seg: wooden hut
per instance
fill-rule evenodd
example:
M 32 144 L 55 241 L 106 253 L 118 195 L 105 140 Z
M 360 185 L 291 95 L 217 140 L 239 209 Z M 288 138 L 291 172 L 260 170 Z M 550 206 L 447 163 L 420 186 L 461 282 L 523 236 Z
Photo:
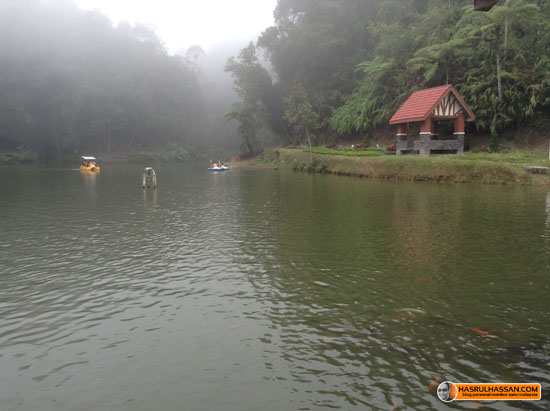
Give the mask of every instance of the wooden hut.
M 420 155 L 430 155 L 432 151 L 445 152 L 464 153 L 465 121 L 475 121 L 475 116 L 451 84 L 438 87 L 418 91 L 413 93 L 403 105 L 397 111 L 390 120 L 390 125 L 397 125 L 397 134 L 396 153 L 400 155 L 408 151 L 418 151 Z M 440 140 L 437 131 L 437 122 L 445 120 L 454 120 L 454 131 L 452 139 Z M 408 131 L 410 123 L 420 123 L 420 140 L 408 141 Z

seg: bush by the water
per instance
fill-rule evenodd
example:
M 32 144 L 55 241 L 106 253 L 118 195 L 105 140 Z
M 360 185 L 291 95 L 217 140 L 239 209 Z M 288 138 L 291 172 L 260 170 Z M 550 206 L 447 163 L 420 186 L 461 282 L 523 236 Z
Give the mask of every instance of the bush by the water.
M 280 158 L 280 152 L 276 150 L 275 151 L 271 150 L 264 150 L 261 155 L 261 160 L 267 163 L 275 163 L 279 162 Z
M 134 153 L 129 156 L 128 161 L 132 163 L 145 163 L 150 164 L 159 163 L 182 162 L 187 162 L 192 160 L 193 156 L 189 150 L 182 145 L 175 143 L 171 143 L 166 146 L 164 150 L 158 151 L 141 151 Z
M 15 151 L 11 151 L 0 153 L 0 165 L 21 164 L 26 164 L 31 163 L 38 162 L 39 158 L 39 155 L 37 151 L 31 149 L 27 149 L 22 147 L 18 147 Z
M 308 163 L 300 161 L 295 158 L 292 163 L 292 168 L 294 171 L 311 172 L 323 173 L 328 172 L 328 164 L 319 158 L 313 158 L 312 162 Z

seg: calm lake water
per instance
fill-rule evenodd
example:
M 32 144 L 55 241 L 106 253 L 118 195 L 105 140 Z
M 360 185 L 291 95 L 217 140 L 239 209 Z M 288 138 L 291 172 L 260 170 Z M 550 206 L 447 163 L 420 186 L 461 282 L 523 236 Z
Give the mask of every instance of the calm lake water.
M 548 189 L 505 186 L 449 185 L 395 182 L 275 171 L 208 173 L 205 166 L 156 166 L 159 183 L 157 191 L 140 189 L 142 167 L 104 165 L 100 175 L 81 174 L 77 169 L 0 168 L 0 410 L 315 410 L 324 408 L 359 409 L 424 409 L 445 407 L 429 387 L 435 379 L 459 382 L 540 382 L 546 399 L 550 383 L 550 193 Z M 493 409 L 549 409 L 550 400 L 486 404 Z M 454 402 L 452 408 L 470 409 L 469 402 Z M 492 329 L 490 336 L 481 336 L 472 329 Z

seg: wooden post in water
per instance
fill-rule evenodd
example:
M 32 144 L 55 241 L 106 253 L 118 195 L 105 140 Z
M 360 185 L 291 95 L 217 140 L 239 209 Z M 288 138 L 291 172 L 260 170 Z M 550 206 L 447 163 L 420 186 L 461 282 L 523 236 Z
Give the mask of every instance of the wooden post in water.
M 151 167 L 146 167 L 144 171 L 144 174 L 142 174 L 142 188 L 145 189 L 146 185 L 149 189 L 153 184 L 153 189 L 156 189 L 157 185 L 157 177 L 155 172 L 153 168 Z

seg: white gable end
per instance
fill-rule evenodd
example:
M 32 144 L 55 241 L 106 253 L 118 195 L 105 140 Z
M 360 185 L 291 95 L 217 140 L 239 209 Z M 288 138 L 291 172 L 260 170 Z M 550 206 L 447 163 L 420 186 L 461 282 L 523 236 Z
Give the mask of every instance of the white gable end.
M 451 92 L 445 96 L 434 110 L 433 115 L 437 117 L 456 117 L 459 113 L 463 111 L 463 109 L 459 102 L 456 98 L 452 92 Z

